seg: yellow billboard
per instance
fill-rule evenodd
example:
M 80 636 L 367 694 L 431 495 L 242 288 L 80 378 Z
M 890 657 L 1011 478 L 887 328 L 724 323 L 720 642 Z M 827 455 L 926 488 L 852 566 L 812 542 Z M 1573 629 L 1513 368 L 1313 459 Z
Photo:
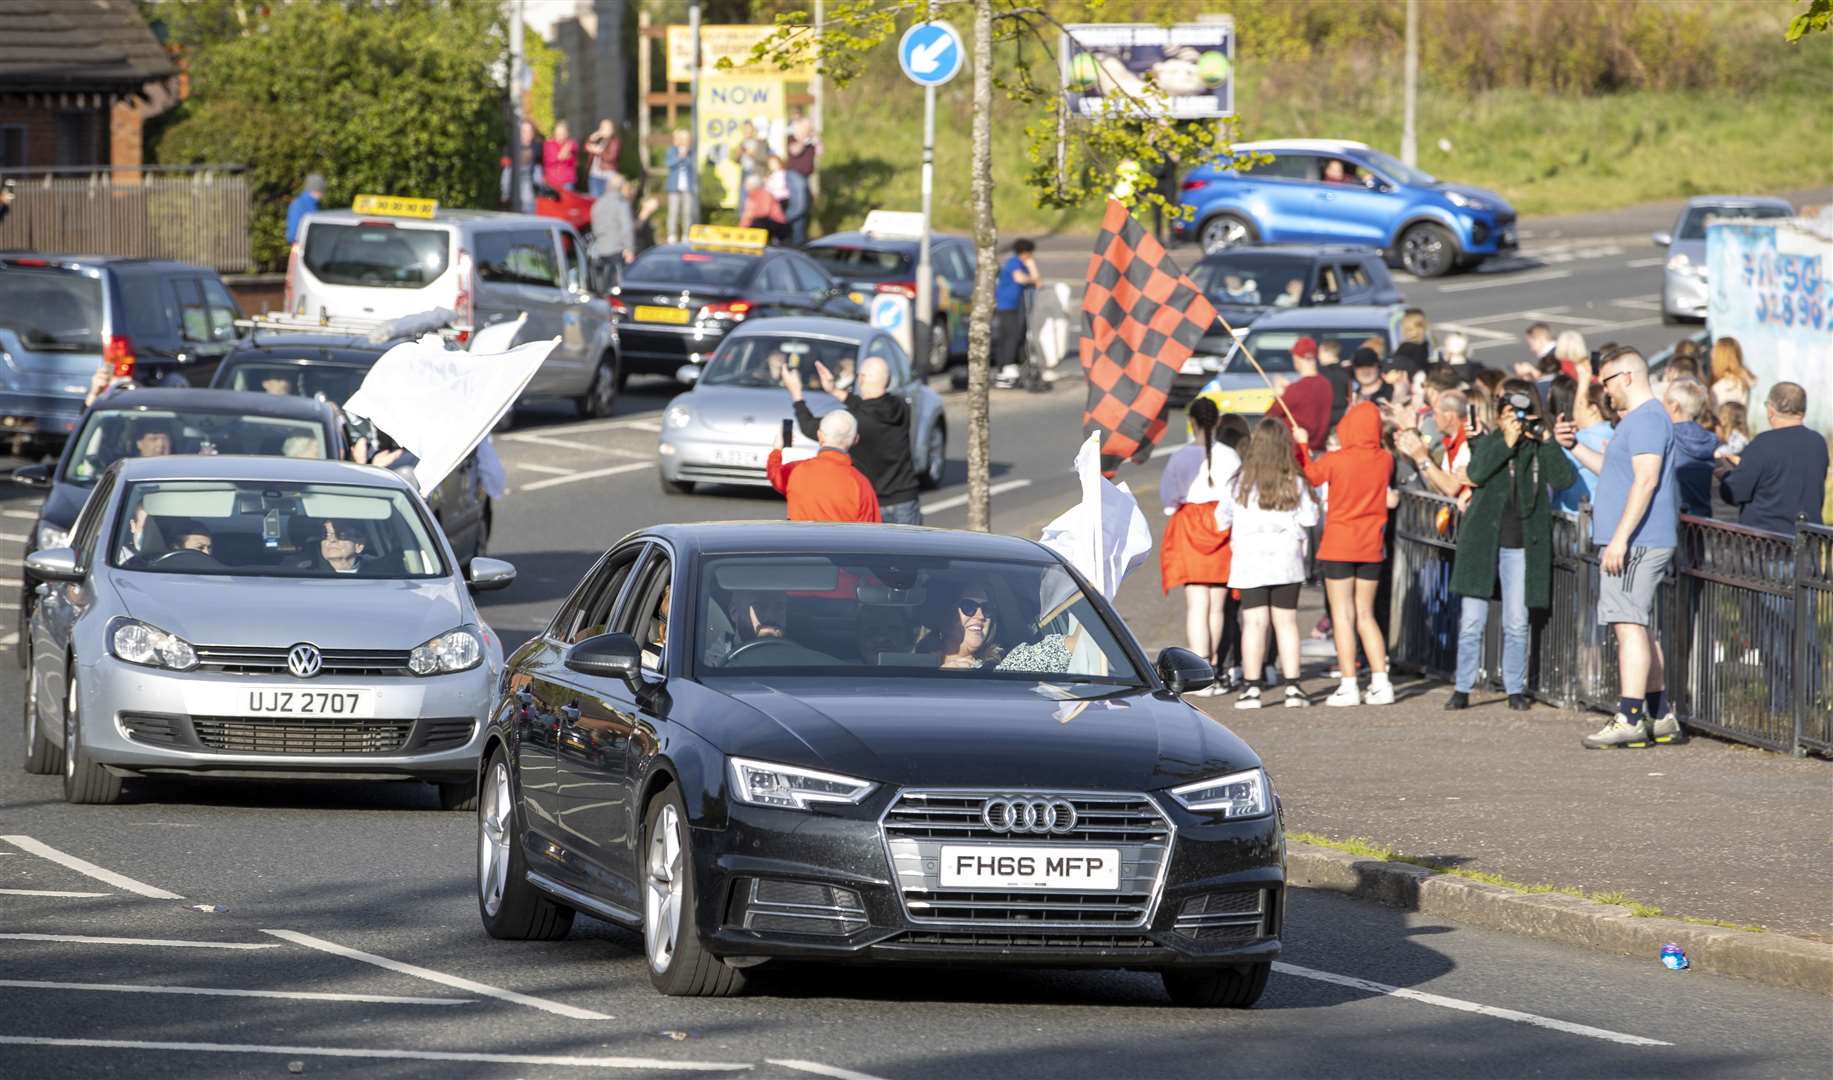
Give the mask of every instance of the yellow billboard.
M 811 57 L 785 71 L 769 60 L 754 65 L 751 61 L 752 50 L 757 44 L 773 37 L 780 28 L 770 25 L 702 25 L 701 30 L 701 63 L 701 77 L 760 76 L 782 80 L 806 82 L 813 78 L 815 64 Z M 689 26 L 669 25 L 666 35 L 666 77 L 669 82 L 679 83 L 691 81 L 692 39 Z M 722 71 L 717 66 L 722 58 L 729 59 L 734 67 Z

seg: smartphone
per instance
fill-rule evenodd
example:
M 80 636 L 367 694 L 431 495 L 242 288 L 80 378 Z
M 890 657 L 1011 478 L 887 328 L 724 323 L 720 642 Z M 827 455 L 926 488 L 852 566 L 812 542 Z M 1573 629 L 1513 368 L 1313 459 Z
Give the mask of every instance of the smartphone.
M 1473 431 L 1478 427 L 1478 413 L 1477 406 L 1473 404 L 1467 404 L 1467 414 L 1466 418 L 1467 426 Z
M 782 445 L 788 448 L 793 442 L 794 434 L 796 425 L 794 419 L 784 419 L 782 422 Z

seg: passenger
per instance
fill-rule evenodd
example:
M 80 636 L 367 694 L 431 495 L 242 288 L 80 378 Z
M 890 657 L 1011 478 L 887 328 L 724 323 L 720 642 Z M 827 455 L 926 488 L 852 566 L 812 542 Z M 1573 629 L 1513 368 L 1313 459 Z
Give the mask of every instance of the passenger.
M 1280 294 L 1275 297 L 1273 305 L 1279 308 L 1288 308 L 1300 306 L 1302 299 L 1304 282 L 1299 278 L 1290 279 Z
M 321 457 L 318 440 L 314 435 L 300 434 L 286 438 L 282 445 L 283 456 L 290 458 L 315 459 Z
M 319 540 L 317 552 L 296 563 L 294 568 L 322 575 L 354 575 L 360 573 L 363 566 L 362 556 L 365 546 L 358 527 L 348 520 L 329 519 L 322 522 L 322 535 Z
M 959 591 L 954 602 L 934 620 L 937 625 L 926 641 L 924 651 L 939 654 L 941 668 L 979 668 L 998 661 L 1004 653 L 994 641 L 997 611 L 990 598 L 990 591 L 982 584 L 969 584 Z
M 265 393 L 278 396 L 290 396 L 294 393 L 290 377 L 283 374 L 269 374 L 261 377 L 260 384 Z

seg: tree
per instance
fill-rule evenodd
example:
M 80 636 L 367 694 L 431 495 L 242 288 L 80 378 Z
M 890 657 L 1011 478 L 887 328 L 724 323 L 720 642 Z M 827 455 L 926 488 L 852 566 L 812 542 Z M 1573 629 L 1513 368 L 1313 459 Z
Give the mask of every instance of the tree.
M 1833 28 L 1833 0 L 1810 0 L 1806 9 L 1792 20 L 1785 34 L 1787 42 L 1797 43 L 1803 38 L 1812 33 L 1826 32 Z
M 505 146 L 501 70 L 505 41 L 498 5 L 444 0 L 253 5 L 228 0 L 205 10 L 228 16 L 193 25 L 197 43 L 187 57 L 193 95 L 156 143 L 160 162 L 247 162 L 253 201 L 253 249 L 257 261 L 271 267 L 285 265 L 284 212 L 306 175 L 315 171 L 327 177 L 326 205 L 345 205 L 358 192 L 420 196 L 457 206 L 494 206 L 498 199 L 498 160 Z
M 959 14 L 971 17 L 973 66 L 972 183 L 978 263 L 969 332 L 968 503 L 970 529 L 990 530 L 990 362 L 998 235 L 993 213 L 991 112 L 996 89 L 1011 105 L 1032 111 L 1035 121 L 1027 126 L 1028 182 L 1039 207 L 1074 207 L 1113 193 L 1134 206 L 1155 206 L 1178 213 L 1176 201 L 1142 184 L 1113 190 L 1127 163 L 1146 176 L 1171 163 L 1205 160 L 1220 152 L 1233 138 L 1233 122 L 1178 123 L 1157 119 L 1166 97 L 1150 85 L 1135 95 L 1107 85 L 1102 112 L 1088 119 L 1066 117 L 1061 96 L 1058 49 L 1067 22 L 1079 21 L 1065 2 L 1040 5 L 1021 0 L 833 0 L 818 34 L 805 10 L 778 14 L 778 32 L 755 48 L 752 62 L 774 61 L 786 67 L 812 57 L 825 78 L 842 88 L 859 75 L 868 53 L 896 36 L 902 25 Z M 1097 19 L 1104 0 L 1087 0 L 1076 7 Z

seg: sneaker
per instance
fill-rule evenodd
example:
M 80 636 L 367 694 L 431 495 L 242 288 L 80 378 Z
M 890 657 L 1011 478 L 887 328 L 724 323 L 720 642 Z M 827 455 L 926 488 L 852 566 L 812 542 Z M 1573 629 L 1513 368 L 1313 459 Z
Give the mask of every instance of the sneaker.
M 1307 707 L 1311 704 L 1307 696 L 1295 685 L 1288 685 L 1285 692 L 1284 705 L 1288 708 L 1294 708 Z
M 1443 707 L 1447 711 L 1459 711 L 1469 708 L 1469 694 L 1464 691 L 1454 691 L 1449 697 Z
M 1372 683 L 1364 695 L 1363 703 L 1367 705 L 1392 705 L 1395 701 L 1395 692 L 1390 682 L 1377 685 Z
M 1326 700 L 1325 705 L 1329 707 L 1353 707 L 1362 703 L 1361 695 L 1356 684 L 1352 682 L 1340 682 L 1337 688 Z
M 1581 743 L 1587 748 L 1643 748 L 1652 745 L 1650 731 L 1646 721 L 1630 724 L 1620 712 L 1613 719 L 1597 732 L 1584 738 Z
M 1261 692 L 1260 688 L 1256 686 L 1249 686 L 1241 692 L 1234 704 L 1235 709 L 1258 709 L 1262 707 Z
M 1667 715 L 1655 722 L 1650 730 L 1655 743 L 1663 745 L 1679 745 L 1688 741 L 1688 736 L 1674 713 L 1671 709 Z
M 1508 708 L 1512 711 L 1531 711 L 1532 707 L 1530 699 L 1524 694 L 1517 693 L 1508 695 Z

